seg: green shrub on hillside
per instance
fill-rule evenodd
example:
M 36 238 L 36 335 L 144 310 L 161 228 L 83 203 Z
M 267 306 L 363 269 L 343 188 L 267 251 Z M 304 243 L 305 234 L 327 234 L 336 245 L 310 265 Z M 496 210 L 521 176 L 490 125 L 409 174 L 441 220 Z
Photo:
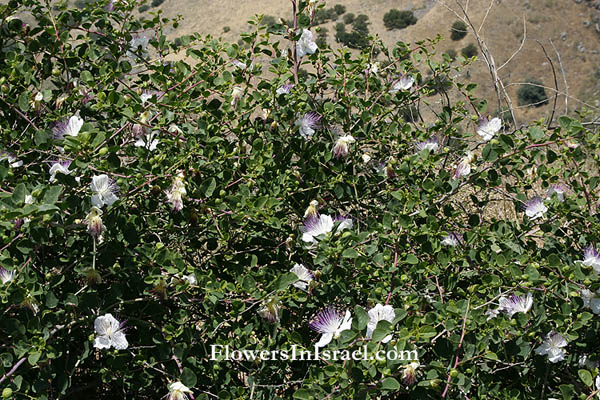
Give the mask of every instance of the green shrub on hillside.
M 520 86 L 517 92 L 518 100 L 518 105 L 523 106 L 527 106 L 532 105 L 538 107 L 543 105 L 548 104 L 548 97 L 544 88 L 542 82 L 534 79 L 529 79 L 526 84 Z
M 461 40 L 462 39 L 466 36 L 468 31 L 467 28 L 467 24 L 462 21 L 458 21 L 454 22 L 451 28 L 451 39 L 455 41 Z
M 408 10 L 402 11 L 396 9 L 392 9 L 384 15 L 384 24 L 386 28 L 390 30 L 395 29 L 403 29 L 411 25 L 416 24 L 417 20 L 413 12 Z

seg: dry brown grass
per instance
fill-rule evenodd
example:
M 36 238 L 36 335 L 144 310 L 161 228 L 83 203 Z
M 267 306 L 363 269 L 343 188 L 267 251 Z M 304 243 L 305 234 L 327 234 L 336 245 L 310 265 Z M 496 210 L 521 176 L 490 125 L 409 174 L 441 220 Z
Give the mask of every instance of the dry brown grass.
M 495 59 L 497 67 L 503 65 L 520 46 L 523 32 L 523 19 L 527 25 L 527 38 L 520 52 L 506 65 L 500 69 L 499 74 L 516 106 L 518 84 L 532 77 L 540 80 L 552 90 L 546 90 L 551 101 L 547 106 L 518 108 L 515 115 L 520 122 L 550 116 L 554 86 L 551 66 L 536 39 L 545 46 L 557 71 L 559 92 L 558 105 L 559 115 L 565 111 L 565 85 L 556 54 L 548 40 L 552 40 L 561 57 L 569 92 L 568 106 L 570 111 L 584 107 L 594 108 L 594 99 L 598 94 L 598 79 L 594 76 L 600 62 L 600 54 L 593 54 L 598 48 L 598 35 L 591 26 L 586 28 L 583 23 L 590 20 L 590 11 L 585 5 L 566 0 L 529 0 L 529 7 L 524 7 L 524 0 L 461 0 L 478 30 L 487 13 L 479 34 L 484 39 Z M 442 52 L 451 48 L 460 53 L 460 49 L 470 43 L 477 43 L 472 32 L 460 41 L 454 42 L 449 39 L 449 28 L 457 18 L 453 11 L 460 12 L 455 0 L 345 0 L 331 2 L 326 5 L 344 4 L 349 12 L 368 15 L 371 23 L 370 30 L 391 46 L 398 40 L 409 42 L 434 37 L 439 32 L 444 38 L 437 48 Z M 227 41 L 236 42 L 240 33 L 249 30 L 248 20 L 254 15 L 260 13 L 277 17 L 289 17 L 291 12 L 290 2 L 285 0 L 257 0 L 249 1 L 227 0 L 166 0 L 161 7 L 165 16 L 183 15 L 184 21 L 176 32 L 170 32 L 171 37 L 197 32 L 223 37 Z M 496 110 L 497 101 L 488 69 L 483 60 L 478 60 L 474 65 L 462 71 L 460 79 L 480 83 L 477 95 L 487 99 L 490 105 L 487 112 L 492 113 Z M 387 31 L 383 25 L 383 15 L 392 8 L 414 10 L 419 19 L 418 23 L 401 31 Z M 330 43 L 337 46 L 333 41 L 335 23 L 328 23 Z M 577 48 L 581 43 L 586 51 L 581 53 Z M 566 40 L 561 40 L 561 32 L 566 32 Z M 224 26 L 231 27 L 229 32 L 223 33 Z

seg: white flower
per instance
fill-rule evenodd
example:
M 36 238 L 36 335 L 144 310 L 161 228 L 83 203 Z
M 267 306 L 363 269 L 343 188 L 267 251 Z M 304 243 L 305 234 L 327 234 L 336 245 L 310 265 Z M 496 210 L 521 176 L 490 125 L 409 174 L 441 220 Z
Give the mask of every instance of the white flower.
M 587 368 L 591 370 L 593 370 L 597 367 L 598 363 L 594 361 L 589 358 L 589 355 L 584 354 L 582 355 L 581 355 L 578 361 L 578 366 L 582 368 Z
M 409 363 L 405 368 L 402 375 L 403 382 L 407 385 L 411 385 L 415 382 L 417 373 L 416 371 L 417 369 L 420 365 L 420 363 L 416 361 Z
M 533 302 L 532 294 L 528 292 L 527 296 L 522 296 L 512 295 L 508 297 L 503 297 L 499 299 L 500 310 L 508 314 L 511 319 L 513 315 L 519 312 L 526 313 L 532 308 Z
M 94 347 L 100 349 L 108 349 L 112 347 L 118 350 L 122 350 L 128 348 L 128 343 L 123 332 L 121 324 L 109 313 L 102 316 L 97 317 L 94 323 L 96 337 L 94 341 Z
M 183 207 L 183 196 L 187 194 L 186 187 L 185 189 L 185 184 L 183 181 L 184 176 L 183 173 L 179 173 L 177 177 L 174 180 L 171 189 L 167 194 L 168 201 L 170 202 L 173 210 L 177 211 L 181 211 Z
M 319 122 L 321 117 L 318 113 L 314 112 L 309 112 L 298 118 L 295 122 L 295 126 L 299 127 L 299 131 L 302 137 L 306 139 L 310 138 L 315 133 L 315 129 L 319 128 Z
M 399 79 L 394 82 L 392 88 L 390 89 L 390 93 L 396 93 L 401 90 L 406 91 L 410 90 L 413 85 L 415 81 L 413 77 L 409 75 L 402 75 Z
M 70 136 L 77 137 L 84 123 L 83 119 L 76 115 L 72 115 L 67 121 L 63 121 L 58 123 L 53 130 L 53 137 L 56 139 L 61 139 L 65 136 Z
M 354 137 L 350 135 L 346 135 L 338 138 L 333 148 L 333 153 L 336 158 L 340 158 L 345 157 L 348 153 L 349 149 L 348 148 L 350 143 L 355 143 L 356 141 Z
M 276 94 L 279 95 L 285 94 L 289 94 L 292 88 L 296 87 L 295 86 L 294 84 L 284 84 L 284 85 L 280 87 L 276 90 Z
M 232 91 L 232 97 L 231 106 L 235 107 L 235 106 L 243 94 L 243 89 L 237 86 L 235 86 Z
M 432 153 L 438 150 L 440 145 L 439 140 L 437 137 L 431 137 L 425 141 L 417 143 L 416 146 L 419 152 L 420 151 L 427 150 Z
M 590 266 L 598 273 L 600 273 L 600 254 L 594 247 L 590 245 L 585 251 L 584 254 L 584 259 L 581 263 L 586 266 Z
M 315 238 L 321 235 L 327 234 L 332 231 L 334 224 L 333 219 L 329 216 L 324 214 L 317 217 L 310 217 L 306 219 L 304 225 L 301 229 L 303 233 L 302 240 L 305 242 L 313 243 L 316 242 Z
M 367 164 L 371 159 L 372 159 L 370 155 L 366 153 L 365 153 L 361 155 L 363 163 Z
M 339 216 L 334 219 L 334 223 L 339 223 L 338 228 L 337 226 L 336 232 L 341 232 L 341 231 L 346 229 L 350 229 L 353 227 L 353 223 L 352 219 Z
M 298 280 L 292 285 L 302 290 L 307 290 L 310 284 L 314 277 L 313 273 L 308 269 L 301 264 L 295 264 L 290 271 L 297 275 Z
M 117 189 L 115 182 L 105 174 L 103 174 L 92 177 L 91 189 L 93 193 L 91 201 L 93 205 L 99 208 L 103 207 L 105 205 L 110 206 L 119 199 L 115 194 Z
M 474 155 L 469 151 L 461 160 L 457 165 L 455 171 L 454 177 L 457 179 L 467 176 L 471 173 L 471 164 L 474 158 Z
M 104 228 L 101 216 L 103 213 L 101 209 L 97 207 L 93 206 L 90 211 L 86 217 L 85 222 L 87 223 L 88 231 L 92 236 L 97 238 L 101 235 Z
M 558 333 L 551 331 L 547 336 L 546 340 L 540 346 L 535 349 L 535 353 L 539 355 L 548 355 L 549 362 L 555 363 L 564 360 L 566 353 L 562 348 L 567 346 L 568 343 L 564 337 Z
M 350 311 L 346 311 L 343 317 L 341 312 L 332 307 L 329 307 L 320 311 L 309 325 L 311 329 L 322 334 L 321 338 L 315 345 L 315 347 L 323 347 L 329 344 L 333 338 L 339 338 L 342 331 L 351 329 L 352 318 Z
M 525 203 L 525 214 L 532 220 L 534 220 L 544 216 L 548 209 L 541 198 L 536 196 L 530 200 Z
M 7 160 L 11 168 L 17 168 L 22 166 L 23 165 L 23 161 L 22 160 L 18 160 L 14 155 L 3 150 L 0 150 L 0 161 L 2 161 Z
M 157 135 L 156 131 L 142 136 L 134 143 L 134 146 L 138 147 L 142 147 L 150 151 L 154 151 L 159 143 L 158 139 L 154 139 Z
M 296 53 L 298 58 L 302 58 L 304 56 L 308 54 L 314 54 L 318 48 L 317 44 L 313 40 L 313 35 L 311 31 L 304 28 L 302 34 L 296 45 Z
M 500 308 L 495 308 L 497 309 L 490 309 L 484 313 L 488 316 L 487 321 L 488 321 L 498 316 L 501 310 Z
M 366 332 L 367 338 L 372 338 L 373 333 L 376 328 L 379 321 L 384 320 L 392 323 L 395 317 L 395 313 L 393 307 L 390 305 L 386 305 L 376 304 L 373 308 L 368 311 L 369 319 Z M 382 339 L 382 343 L 387 343 L 392 339 L 392 335 L 389 335 Z
M 0 268 L 0 281 L 4 284 L 10 282 L 14 279 L 16 275 L 16 271 L 14 270 L 6 270 L 5 268 L 1 267 Z
M 497 132 L 501 129 L 502 125 L 502 121 L 498 118 L 494 118 L 490 120 L 486 118 L 482 118 L 477 129 L 477 134 L 481 136 L 485 143 L 492 139 Z
M 456 233 L 450 232 L 441 242 L 442 246 L 443 245 L 455 247 L 459 245 L 462 241 L 463 239 L 462 235 Z
M 145 36 L 135 36 L 137 37 L 133 37 L 129 44 L 131 49 L 127 51 L 126 56 L 130 58 L 135 58 L 136 54 L 141 46 L 141 50 L 142 54 L 145 53 L 146 50 L 149 43 L 149 38 Z
M 30 195 L 29 194 L 25 196 L 24 204 L 33 204 L 34 202 L 34 198 Z
M 192 392 L 190 389 L 180 382 L 172 382 L 168 387 L 169 391 L 167 400 L 187 400 L 188 398 L 187 394 Z
M 376 63 L 371 63 L 369 66 L 368 71 L 370 74 L 377 75 L 379 71 L 380 63 L 378 62 L 374 62 Z
M 555 194 L 559 201 L 563 201 L 564 200 L 565 194 L 569 193 L 569 188 L 570 187 L 565 184 L 552 184 L 547 191 L 546 200 L 550 200 Z
M 583 289 L 581 292 L 581 297 L 585 308 L 590 308 L 594 314 L 600 314 L 600 298 L 597 293 L 594 293 L 587 289 Z
M 68 169 L 71 163 L 71 161 L 64 161 L 62 162 L 59 161 L 52 163 L 49 173 L 51 175 L 49 180 L 50 184 L 56 180 L 56 174 L 59 173 L 67 175 L 69 175 L 71 171 Z

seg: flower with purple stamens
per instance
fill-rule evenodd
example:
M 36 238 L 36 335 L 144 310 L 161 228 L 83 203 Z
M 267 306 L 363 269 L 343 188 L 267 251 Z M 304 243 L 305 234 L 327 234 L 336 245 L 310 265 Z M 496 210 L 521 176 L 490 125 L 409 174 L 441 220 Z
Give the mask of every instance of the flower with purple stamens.
M 566 340 L 563 336 L 558 333 L 552 331 L 548 333 L 545 341 L 540 346 L 535 349 L 535 353 L 539 355 L 548 355 L 549 362 L 555 363 L 564 360 L 566 354 L 565 350 L 562 349 L 568 345 Z
M 570 189 L 568 185 L 560 183 L 561 184 L 554 184 L 550 186 L 547 192 L 546 199 L 549 200 L 555 195 L 559 201 L 563 201 L 566 193 L 567 195 L 570 191 Z
M 302 264 L 295 264 L 290 271 L 298 277 L 297 281 L 293 283 L 293 286 L 298 288 L 302 290 L 307 290 L 307 289 L 314 278 L 314 274 Z
M 455 247 L 459 245 L 463 240 L 463 236 L 461 234 L 453 232 L 451 232 L 446 236 L 445 236 L 441 243 L 443 245 Z
M 486 142 L 490 141 L 501 128 L 502 126 L 502 121 L 498 118 L 494 118 L 490 120 L 484 117 L 479 120 L 479 125 L 477 129 L 477 134 L 481 136 L 485 143 Z
M 51 183 L 55 181 L 56 179 L 56 174 L 59 173 L 67 175 L 69 175 L 71 171 L 68 169 L 71 164 L 71 160 L 67 160 L 63 161 L 56 161 L 51 164 L 49 172 L 51 176 L 50 177 L 49 182 Z
M 584 259 L 581 263 L 586 266 L 590 266 L 597 272 L 595 273 L 600 273 L 600 253 L 594 247 L 590 245 L 586 249 L 584 253 Z
M 431 152 L 434 152 L 438 150 L 440 145 L 439 140 L 438 138 L 434 136 L 435 137 L 431 137 L 425 141 L 417 143 L 416 146 L 419 151 L 427 150 Z
M 74 137 L 78 135 L 84 123 L 83 119 L 76 115 L 75 115 L 66 120 L 57 122 L 53 129 L 53 138 L 57 140 L 63 139 L 66 136 L 72 136 Z
M 526 313 L 530 310 L 533 305 L 533 301 L 532 294 L 528 293 L 527 295 L 520 296 L 514 295 L 514 294 L 508 297 L 503 297 L 499 299 L 500 312 L 501 310 L 510 316 L 512 318 L 513 315 L 519 312 Z
M 403 369 L 402 379 L 404 383 L 408 386 L 409 386 L 415 383 L 417 375 L 417 368 L 419 368 L 420 364 L 418 361 L 414 361 L 405 366 L 404 371 Z
M 289 94 L 291 91 L 295 86 L 294 84 L 284 84 L 284 85 L 280 87 L 276 90 L 276 94 L 279 95 L 285 94 Z
M 94 347 L 100 349 L 108 349 L 112 347 L 118 350 L 122 350 L 128 348 L 128 343 L 125 336 L 123 327 L 125 322 L 120 323 L 109 313 L 105 314 L 105 315 L 97 317 L 94 323 L 95 332 L 97 336 L 94 340 Z
M 298 118 L 295 122 L 295 126 L 299 127 L 299 131 L 303 138 L 307 139 L 307 138 L 311 137 L 320 126 L 320 121 L 321 117 L 318 113 L 314 112 L 309 112 Z
M 413 85 L 415 81 L 415 80 L 412 76 L 408 75 L 401 75 L 399 79 L 395 80 L 392 87 L 389 91 L 393 94 L 396 93 L 401 90 L 406 91 L 410 90 Z
M 334 223 L 333 219 L 327 215 L 323 214 L 318 216 L 313 216 L 306 218 L 303 227 L 301 227 L 301 231 L 303 232 L 302 239 L 305 242 L 313 243 L 316 242 L 316 238 L 321 235 L 329 234 L 333 229 Z
M 532 220 L 534 220 L 544 216 L 548 209 L 545 205 L 543 200 L 538 195 L 525 203 L 524 207 L 526 215 Z
M 346 310 L 345 314 L 331 306 L 318 312 L 314 319 L 309 324 L 310 329 L 322 334 L 321 338 L 315 345 L 315 347 L 323 347 L 329 344 L 331 340 L 339 338 L 342 331 L 351 329 L 352 318 L 350 311 Z
M 119 190 L 115 182 L 105 174 L 103 174 L 92 177 L 92 182 L 90 186 L 93 193 L 91 200 L 93 206 L 100 208 L 105 205 L 111 206 L 115 202 L 119 199 L 118 198 L 115 193 Z
M 338 138 L 334 146 L 332 151 L 334 155 L 337 159 L 344 157 L 348 154 L 349 150 L 349 144 L 356 142 L 355 138 L 350 135 L 345 135 Z
M 2 267 L 0 267 L 0 281 L 4 284 L 10 282 L 14 279 L 16 275 L 16 271 L 14 270 L 8 270 Z

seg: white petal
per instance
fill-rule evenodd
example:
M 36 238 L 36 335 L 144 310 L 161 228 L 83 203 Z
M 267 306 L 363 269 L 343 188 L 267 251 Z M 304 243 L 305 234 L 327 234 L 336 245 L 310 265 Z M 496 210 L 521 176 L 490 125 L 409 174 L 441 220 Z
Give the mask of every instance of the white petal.
M 101 335 L 103 336 L 97 336 L 94 341 L 94 347 L 100 349 L 107 349 L 111 347 L 111 342 L 107 336 Z
M 333 338 L 333 333 L 324 333 L 321 337 L 319 341 L 315 344 L 315 347 L 323 347 L 329 344 Z
M 112 335 L 112 343 L 115 348 L 115 349 L 120 350 L 126 349 L 128 347 L 128 343 L 123 332 L 119 331 Z

